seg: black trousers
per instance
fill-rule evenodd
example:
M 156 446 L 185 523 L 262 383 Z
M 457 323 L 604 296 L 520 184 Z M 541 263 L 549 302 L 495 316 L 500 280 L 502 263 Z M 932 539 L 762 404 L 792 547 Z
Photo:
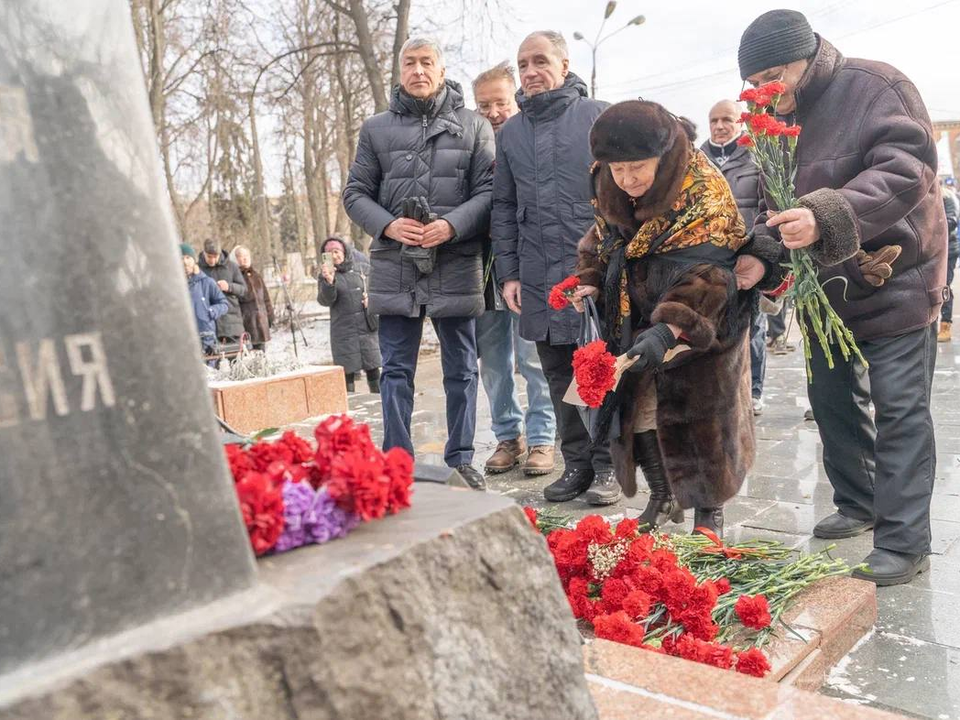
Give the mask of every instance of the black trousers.
M 833 488 L 835 505 L 846 516 L 860 520 L 875 519 L 874 547 L 913 554 L 930 553 L 931 535 L 929 511 L 935 476 L 935 441 L 931 407 L 931 389 L 937 350 L 937 324 L 894 337 L 859 342 L 859 346 L 870 366 L 868 370 L 852 359 L 846 363 L 834 347 L 835 367 L 831 372 L 818 345 L 812 348 L 812 381 L 807 390 L 822 442 L 824 468 Z M 871 400 L 875 409 L 875 420 L 868 411 Z
M 572 360 L 574 351 L 578 348 L 575 344 L 561 345 L 552 345 L 547 342 L 537 342 L 536 345 L 543 372 L 547 380 L 557 422 L 557 428 L 561 443 L 561 452 L 566 469 L 592 469 L 596 472 L 609 471 L 613 468 L 608 443 L 593 444 L 575 406 L 561 402 L 573 378 Z

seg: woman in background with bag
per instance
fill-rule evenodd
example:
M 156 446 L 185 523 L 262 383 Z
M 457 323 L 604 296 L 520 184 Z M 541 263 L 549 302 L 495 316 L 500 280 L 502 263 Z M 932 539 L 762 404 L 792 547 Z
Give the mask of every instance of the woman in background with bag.
M 382 364 L 377 333 L 378 327 L 378 317 L 368 312 L 365 266 L 356 261 L 361 255 L 350 250 L 345 241 L 337 237 L 326 238 L 321 248 L 320 275 L 318 279 L 318 303 L 330 308 L 330 343 L 334 362 L 344 368 L 348 392 L 354 392 L 356 376 L 361 370 L 365 372 L 370 392 L 379 394 L 380 369 Z
M 634 360 L 614 393 L 608 395 L 600 411 L 607 416 L 599 427 L 613 428 L 610 448 L 618 480 L 628 496 L 636 494 L 636 467 L 641 466 L 650 489 L 650 500 L 639 520 L 651 528 L 668 521 L 682 522 L 685 508 L 695 507 L 695 525 L 722 535 L 724 502 L 737 493 L 755 454 L 747 334 L 750 324 L 749 294 L 738 292 L 734 270 L 738 251 L 746 242 L 744 225 L 724 177 L 692 143 L 694 127 L 654 102 L 628 101 L 611 106 L 598 117 L 590 133 L 597 224 L 581 241 L 577 298 L 594 297 L 600 312 L 600 332 L 611 353 Z

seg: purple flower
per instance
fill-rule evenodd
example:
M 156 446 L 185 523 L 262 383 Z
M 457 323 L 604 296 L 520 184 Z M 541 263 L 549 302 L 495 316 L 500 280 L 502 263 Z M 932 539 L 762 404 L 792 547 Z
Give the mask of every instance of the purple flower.
M 274 548 L 274 552 L 283 552 L 303 545 L 309 542 L 307 521 L 314 503 L 316 493 L 308 482 L 292 482 L 288 480 L 283 483 L 282 491 L 284 506 L 284 528 Z
M 307 521 L 308 542 L 313 542 L 321 544 L 337 538 L 343 537 L 359 523 L 359 517 L 352 513 L 348 513 L 337 506 L 336 502 L 326 491 L 321 489 L 316 495 L 310 516 Z

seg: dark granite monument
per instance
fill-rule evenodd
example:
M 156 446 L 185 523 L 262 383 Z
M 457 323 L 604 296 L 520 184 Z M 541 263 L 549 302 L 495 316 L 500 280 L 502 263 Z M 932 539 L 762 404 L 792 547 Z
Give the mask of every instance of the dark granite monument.
M 257 572 L 220 447 L 158 163 L 126 0 L 1 0 L 0 19 L 0 720 L 166 719 L 321 720 L 596 720 L 583 671 L 580 639 L 545 543 L 511 499 L 418 482 L 411 510 L 358 528 L 346 539 L 265 559 Z
M 0 4 L 0 482 L 0 672 L 250 586 L 256 571 L 219 444 L 165 190 L 161 187 L 153 133 L 125 1 L 116 0 L 8 0 Z

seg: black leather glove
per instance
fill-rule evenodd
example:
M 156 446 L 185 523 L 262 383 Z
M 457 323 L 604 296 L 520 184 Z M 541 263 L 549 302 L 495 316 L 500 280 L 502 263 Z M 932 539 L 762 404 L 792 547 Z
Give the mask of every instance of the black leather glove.
M 416 246 L 403 245 L 401 249 L 401 256 L 412 260 L 421 274 L 427 275 L 433 272 L 436 262 L 436 248 L 423 248 Z M 425 196 L 405 198 L 402 202 L 401 213 L 403 217 L 415 220 L 425 225 L 435 220 L 437 216 L 430 212 L 429 204 Z
M 666 352 L 677 345 L 677 340 L 672 331 L 666 323 L 659 323 L 639 334 L 633 345 L 627 353 L 627 358 L 637 358 L 635 362 L 628 368 L 628 372 L 641 373 L 654 368 L 662 364 Z

